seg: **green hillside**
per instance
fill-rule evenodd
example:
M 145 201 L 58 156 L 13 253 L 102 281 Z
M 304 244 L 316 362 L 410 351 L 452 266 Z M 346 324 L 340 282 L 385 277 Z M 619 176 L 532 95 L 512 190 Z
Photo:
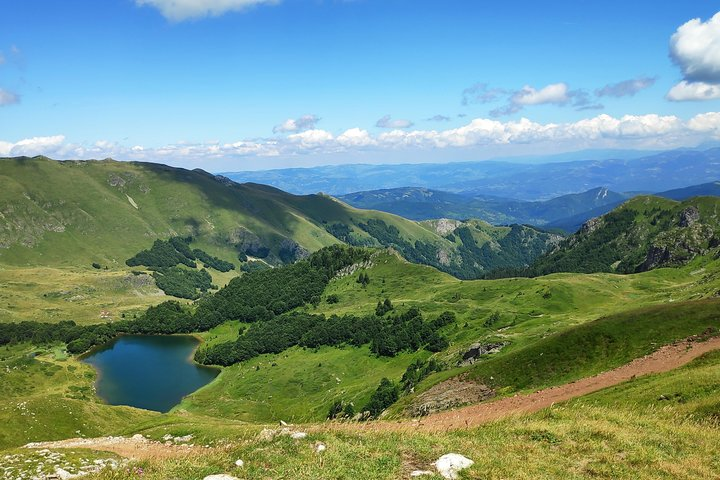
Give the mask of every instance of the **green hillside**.
M 589 221 L 575 234 L 564 240 L 553 252 L 538 259 L 529 271 L 534 276 L 557 272 L 615 272 L 627 273 L 643 271 L 665 266 L 678 266 L 686 264 L 698 255 L 717 255 L 720 245 L 720 197 L 696 197 L 680 202 L 653 196 L 640 196 L 628 201 L 611 212 Z
M 254 184 L 238 184 L 199 170 L 190 171 L 156 164 L 112 161 L 56 161 L 41 157 L 0 158 L 0 284 L 5 287 L 0 295 L 0 321 L 31 319 L 52 322 L 65 317 L 85 323 L 135 314 L 165 298 L 148 277 L 133 277 L 125 262 L 142 250 L 149 249 L 155 240 L 166 240 L 173 236 L 192 237 L 191 246 L 236 267 L 227 273 L 208 268 L 214 285 L 222 286 L 239 273 L 246 256 L 256 265 L 279 265 L 296 260 L 324 246 L 342 242 L 360 246 L 393 247 L 411 261 L 432 265 L 462 278 L 476 278 L 497 267 L 522 267 L 556 243 L 557 237 L 525 227 L 499 228 L 493 234 L 501 240 L 485 247 L 480 230 L 489 231 L 495 227 L 473 228 L 466 241 L 388 213 L 354 209 L 326 195 L 295 196 L 270 187 Z M 532 250 L 518 252 L 519 238 L 532 237 Z

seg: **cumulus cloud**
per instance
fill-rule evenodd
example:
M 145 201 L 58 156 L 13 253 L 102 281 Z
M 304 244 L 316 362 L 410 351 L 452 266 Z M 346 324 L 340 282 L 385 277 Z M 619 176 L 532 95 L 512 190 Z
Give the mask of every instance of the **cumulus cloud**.
M 672 101 L 688 101 L 709 100 L 719 98 L 718 92 L 720 88 L 720 12 L 704 23 L 700 18 L 693 19 L 680 26 L 672 36 L 670 40 L 670 55 L 675 64 L 679 67 L 683 75 L 683 80 L 672 88 L 667 94 L 667 98 Z
M 530 86 L 526 85 L 520 90 L 514 93 L 511 99 L 511 103 L 518 105 L 534 105 L 547 104 L 564 105 L 570 101 L 568 94 L 568 86 L 564 83 L 554 83 L 546 86 L 538 90 Z
M 395 129 L 403 129 L 412 127 L 414 125 L 412 121 L 405 119 L 392 119 L 390 115 L 385 115 L 380 119 L 376 122 L 376 126 L 380 128 Z
M 581 89 L 571 90 L 566 83 L 562 82 L 548 85 L 538 89 L 528 85 L 517 91 L 511 92 L 506 105 L 494 109 L 489 112 L 491 117 L 498 117 L 510 115 L 522 111 L 526 106 L 545 105 L 550 105 L 563 106 L 570 105 L 576 107 L 577 110 L 596 109 L 604 108 L 601 104 L 592 102 L 590 95 L 587 91 Z
M 612 97 L 619 98 L 627 96 L 633 96 L 639 92 L 654 85 L 657 79 L 653 77 L 637 77 L 637 78 L 626 80 L 612 84 L 608 84 L 601 88 L 596 90 L 595 94 L 599 97 L 607 96 Z
M 671 88 L 666 97 L 672 101 L 686 101 L 711 100 L 720 98 L 720 84 L 711 84 L 703 82 L 694 82 L 682 81 Z
M 19 103 L 20 99 L 19 95 L 4 89 L 0 88 L 0 107 L 14 104 Z
M 351 128 L 338 135 L 321 129 L 312 129 L 279 137 L 223 143 L 219 142 L 193 144 L 185 143 L 153 148 L 137 145 L 126 147 L 114 142 L 101 141 L 90 144 L 67 143 L 62 135 L 24 139 L 17 142 L 0 141 L 0 155 L 9 156 L 42 154 L 55 158 L 81 159 L 110 157 L 125 160 L 147 160 L 168 163 L 244 157 L 269 157 L 314 154 L 342 154 L 360 151 L 390 151 L 406 149 L 419 149 L 476 148 L 519 145 L 562 145 L 566 148 L 599 148 L 608 147 L 669 148 L 698 144 L 704 141 L 720 139 L 720 112 L 707 112 L 685 120 L 672 115 L 628 115 L 617 117 L 603 114 L 569 123 L 538 123 L 525 118 L 509 121 L 486 118 L 477 118 L 462 126 L 443 130 L 408 130 L 396 129 L 373 135 L 361 128 Z
M 134 0 L 138 6 L 150 6 L 156 8 L 165 17 L 169 20 L 177 22 L 190 19 L 207 17 L 212 16 L 220 16 L 226 13 L 234 11 L 240 11 L 253 6 L 261 4 L 276 4 L 281 0 Z
M 319 116 L 313 115 L 304 115 L 297 119 L 287 119 L 282 124 L 278 125 L 273 128 L 273 133 L 282 133 L 301 132 L 299 131 L 314 129 L 320 120 Z

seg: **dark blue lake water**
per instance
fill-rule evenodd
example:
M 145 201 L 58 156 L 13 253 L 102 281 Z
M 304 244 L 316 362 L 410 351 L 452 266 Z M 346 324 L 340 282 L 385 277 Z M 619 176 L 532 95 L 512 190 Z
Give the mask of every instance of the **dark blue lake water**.
M 219 373 L 218 369 L 197 365 L 192 362 L 192 355 L 199 342 L 196 338 L 189 336 L 122 336 L 87 356 L 83 361 L 94 366 L 98 371 L 97 394 L 110 405 L 126 405 L 155 411 L 166 412 L 179 403 L 183 397 L 212 381 Z

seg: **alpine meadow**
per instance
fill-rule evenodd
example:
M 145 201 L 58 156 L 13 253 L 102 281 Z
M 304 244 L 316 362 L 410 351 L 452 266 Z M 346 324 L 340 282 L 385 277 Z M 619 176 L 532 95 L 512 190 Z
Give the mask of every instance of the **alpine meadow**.
M 492 2 L 245 0 L 124 0 L 60 2 L 31 0 L 6 6 L 0 18 L 0 477 L 10 480 L 499 479 L 720 479 L 720 56 L 720 11 L 699 0 L 667 5 L 654 2 Z

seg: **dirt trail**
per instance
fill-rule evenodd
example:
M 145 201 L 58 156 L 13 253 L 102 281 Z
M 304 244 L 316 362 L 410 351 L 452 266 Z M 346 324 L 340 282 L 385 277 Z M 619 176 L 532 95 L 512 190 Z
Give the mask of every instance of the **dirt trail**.
M 666 372 L 682 366 L 706 353 L 720 348 L 720 336 L 703 342 L 690 339 L 665 346 L 653 353 L 635 360 L 618 368 L 566 384 L 541 390 L 530 394 L 519 395 L 430 415 L 416 420 L 392 422 L 369 422 L 362 428 L 392 431 L 419 431 L 423 432 L 444 431 L 478 426 L 510 415 L 535 412 L 551 406 L 556 403 L 565 401 L 616 385 L 636 377 L 656 373 Z M 345 424 L 337 424 L 341 428 L 346 426 L 357 429 L 357 425 Z
M 434 414 L 414 420 L 386 421 L 355 423 L 331 423 L 309 426 L 308 430 L 376 431 L 429 432 L 446 431 L 477 426 L 512 415 L 530 413 L 549 407 L 556 403 L 565 401 L 616 385 L 636 377 L 673 370 L 708 352 L 720 349 L 720 336 L 704 341 L 689 339 L 665 346 L 653 353 L 635 360 L 618 368 L 573 382 L 528 394 L 509 397 Z M 207 453 L 207 448 L 198 446 L 169 444 L 138 437 L 105 437 L 90 439 L 81 438 L 28 444 L 27 448 L 84 448 L 113 452 L 123 457 L 134 459 L 145 459 L 183 457 Z

